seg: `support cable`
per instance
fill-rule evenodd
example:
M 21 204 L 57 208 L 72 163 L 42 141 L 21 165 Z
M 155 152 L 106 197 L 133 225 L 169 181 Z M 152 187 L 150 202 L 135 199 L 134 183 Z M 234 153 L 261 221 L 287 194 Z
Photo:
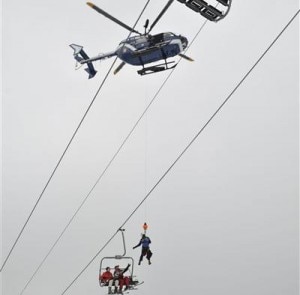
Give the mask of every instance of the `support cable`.
M 76 129 L 68 143 L 59 160 L 51 174 L 47 182 L 37 200 L 26 221 L 23 226 L 14 243 L 10 250 L 1 267 L 0 271 L 1 273 L 6 264 L 14 249 L 18 242 L 26 227 L 36 208 L 53 177 L 55 173 L 60 165 L 63 159 L 71 144 L 87 115 L 91 108 L 99 93 L 106 81 L 114 66 L 116 62 L 118 57 L 116 57 L 113 62 L 104 78 L 94 96 L 86 111 L 85 112 Z M 150 1 L 151 0 L 148 0 L 145 5 L 136 22 L 135 23 L 133 28 L 136 26 L 141 17 L 144 12 Z M 127 39 L 130 37 L 131 33 L 130 31 L 130 33 L 127 38 Z
M 250 74 L 264 57 L 276 42 L 289 26 L 297 16 L 300 10 L 298 10 L 288 23 L 277 36 L 268 47 L 244 76 L 223 102 L 204 125 L 197 133 L 188 144 L 171 165 L 163 174 L 152 188 L 147 194 L 140 202 L 137 206 L 122 224 L 119 228 L 123 228 L 125 225 L 131 218 L 145 201 L 162 181 L 165 177 L 172 169 L 185 153 L 196 140 L 199 136 L 206 128 L 215 117 L 229 100 L 232 96 L 243 83 Z M 91 264 L 106 247 L 110 242 L 117 234 L 118 230 L 112 236 L 104 245 L 94 256 L 88 263 L 73 280 L 66 288 L 61 294 L 62 295 L 66 293 L 69 289 L 77 280 L 82 274 Z
M 77 209 L 56 240 L 49 250 L 48 252 L 39 265 L 30 278 L 21 292 L 20 295 L 22 295 L 28 286 L 34 278 L 51 253 L 54 249 L 66 231 L 90 196 L 95 188 L 103 177 L 109 168 L 124 146 L 142 119 L 161 91 L 171 76 L 173 72 L 176 68 L 171 69 L 169 74 L 160 87 L 150 102 L 134 125 L 131 130 L 125 138 L 120 146 L 115 153 L 90 190 Z M 198 31 L 188 47 L 185 52 L 190 48 L 208 21 L 207 19 L 202 25 Z M 182 60 L 181 56 L 177 64 Z

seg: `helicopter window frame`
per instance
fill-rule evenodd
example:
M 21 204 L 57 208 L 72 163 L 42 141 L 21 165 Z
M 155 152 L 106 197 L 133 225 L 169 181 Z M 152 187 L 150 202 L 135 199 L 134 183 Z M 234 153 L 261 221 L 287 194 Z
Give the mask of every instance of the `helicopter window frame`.
M 164 41 L 168 41 L 172 39 L 173 37 L 177 37 L 175 36 L 177 35 L 171 32 L 168 32 L 164 33 Z

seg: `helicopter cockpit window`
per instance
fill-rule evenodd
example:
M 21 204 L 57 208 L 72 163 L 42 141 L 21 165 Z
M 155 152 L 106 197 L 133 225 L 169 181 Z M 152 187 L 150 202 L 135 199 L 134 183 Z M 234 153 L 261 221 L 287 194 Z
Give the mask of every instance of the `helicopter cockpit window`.
M 164 40 L 167 41 L 172 39 L 175 35 L 174 33 L 168 32 L 166 33 L 164 33 Z
M 164 41 L 164 36 L 165 34 L 163 33 L 162 33 L 155 35 L 151 36 L 151 40 L 153 44 L 154 43 L 155 44 L 160 43 Z
M 134 36 L 122 41 L 120 44 L 120 45 L 124 43 L 129 43 L 134 45 L 135 44 L 146 42 L 146 38 L 141 36 Z
M 129 40 L 131 42 L 136 40 L 137 36 L 132 37 L 128 38 L 128 42 Z

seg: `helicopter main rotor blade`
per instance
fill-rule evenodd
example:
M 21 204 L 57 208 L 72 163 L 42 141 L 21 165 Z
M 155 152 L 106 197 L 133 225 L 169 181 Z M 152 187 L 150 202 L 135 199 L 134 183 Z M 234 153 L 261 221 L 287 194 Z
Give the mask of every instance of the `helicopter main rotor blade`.
M 123 62 L 114 70 L 113 74 L 114 72 L 114 76 L 115 75 L 122 69 L 125 64 L 125 62 Z
M 178 55 L 183 58 L 187 60 L 193 62 L 191 61 L 195 61 L 190 57 L 181 53 L 178 54 Z
M 135 30 L 119 20 L 109 14 L 103 10 L 98 7 L 94 4 L 90 2 L 86 2 L 88 3 L 86 4 L 95 10 L 99 13 L 103 15 L 124 28 L 131 32 L 138 33 L 136 34 L 142 35 L 141 33 Z
M 168 2 L 158 16 L 155 20 L 150 27 L 149 31 L 147 32 L 149 33 L 157 23 L 164 14 L 168 9 L 170 6 L 174 1 L 175 0 L 169 0 Z

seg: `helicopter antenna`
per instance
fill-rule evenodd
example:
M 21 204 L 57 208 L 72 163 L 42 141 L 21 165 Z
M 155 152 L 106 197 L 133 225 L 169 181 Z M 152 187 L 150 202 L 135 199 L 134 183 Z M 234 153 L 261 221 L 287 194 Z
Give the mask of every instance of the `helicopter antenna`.
M 145 30 L 145 33 L 144 33 L 146 36 L 148 26 L 149 24 L 149 19 L 147 19 L 144 26 Z
M 170 6 L 174 1 L 175 0 L 169 0 L 168 2 L 158 16 L 155 20 L 150 27 L 149 31 L 148 32 L 149 34 L 150 32 L 157 23 L 168 9 Z

